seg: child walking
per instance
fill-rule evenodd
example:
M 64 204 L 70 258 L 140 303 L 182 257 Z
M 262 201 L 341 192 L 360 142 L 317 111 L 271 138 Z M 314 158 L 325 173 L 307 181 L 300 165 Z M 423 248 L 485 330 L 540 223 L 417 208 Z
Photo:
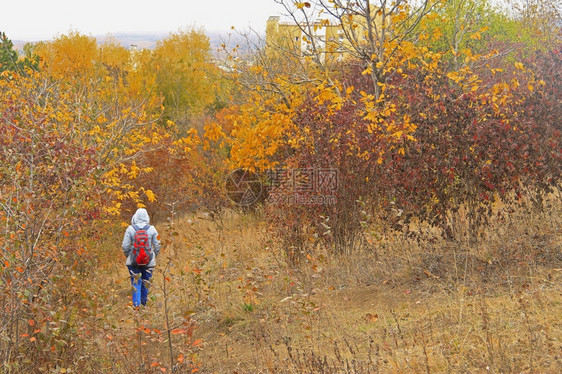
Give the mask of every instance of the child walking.
M 155 227 L 149 224 L 150 219 L 146 209 L 141 208 L 136 211 L 131 220 L 131 224 L 127 229 L 124 236 L 122 246 L 123 252 L 126 257 L 126 264 L 130 273 L 132 288 L 133 286 L 132 297 L 133 306 L 146 305 L 151 276 L 156 263 L 156 259 L 160 250 L 160 242 L 158 238 L 158 233 Z

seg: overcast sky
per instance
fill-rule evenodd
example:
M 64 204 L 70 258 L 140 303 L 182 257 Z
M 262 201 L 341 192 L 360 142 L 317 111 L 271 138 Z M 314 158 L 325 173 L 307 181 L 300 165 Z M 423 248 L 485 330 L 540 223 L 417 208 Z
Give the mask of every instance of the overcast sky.
M 11 40 L 45 40 L 67 32 L 72 29 L 86 34 L 99 35 L 122 33 L 166 33 L 177 30 L 181 27 L 197 26 L 204 27 L 206 31 L 228 31 L 232 25 L 238 28 L 252 28 L 265 31 L 265 24 L 269 16 L 282 13 L 282 8 L 272 0 L 94 0 L 0 0 L 0 31 L 4 31 Z

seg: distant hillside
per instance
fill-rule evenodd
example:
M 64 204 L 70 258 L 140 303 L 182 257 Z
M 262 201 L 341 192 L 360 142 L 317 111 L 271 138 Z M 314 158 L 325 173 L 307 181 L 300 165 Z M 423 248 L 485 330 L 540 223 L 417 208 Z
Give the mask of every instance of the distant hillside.
M 23 51 L 23 47 L 27 42 L 28 41 L 16 40 L 12 40 L 12 42 L 14 45 L 14 50 L 15 48 L 18 52 L 22 52 Z
M 118 40 L 124 48 L 129 48 L 134 45 L 139 49 L 151 49 L 155 48 L 157 41 L 165 38 L 169 33 L 116 33 L 118 34 L 99 35 L 94 37 L 101 45 L 108 37 L 112 37 Z M 213 54 L 217 54 L 217 51 L 223 42 L 233 49 L 238 43 L 243 50 L 249 49 L 241 36 L 225 31 L 214 31 L 212 32 L 206 32 L 210 39 L 211 49 Z M 15 49 L 21 53 L 25 44 L 29 42 L 24 40 L 12 40 Z M 252 40 L 252 44 L 257 40 L 257 36 L 253 35 L 250 39 Z

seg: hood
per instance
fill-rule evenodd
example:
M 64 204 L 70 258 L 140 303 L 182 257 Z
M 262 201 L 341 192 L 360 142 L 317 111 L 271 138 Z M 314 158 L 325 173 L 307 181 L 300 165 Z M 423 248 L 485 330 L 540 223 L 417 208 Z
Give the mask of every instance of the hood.
M 133 216 L 131 220 L 131 225 L 136 225 L 140 227 L 144 227 L 145 225 L 149 224 L 150 219 L 146 209 L 142 208 L 139 208 Z

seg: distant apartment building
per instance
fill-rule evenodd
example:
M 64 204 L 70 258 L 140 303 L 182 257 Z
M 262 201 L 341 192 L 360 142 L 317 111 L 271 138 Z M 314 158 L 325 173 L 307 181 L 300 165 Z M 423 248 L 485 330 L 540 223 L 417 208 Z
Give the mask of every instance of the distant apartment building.
M 316 21 L 310 25 L 299 25 L 289 22 L 281 22 L 279 16 L 270 16 L 266 25 L 266 49 L 271 49 L 277 47 L 283 48 L 303 56 L 313 53 L 315 48 L 320 55 L 321 59 L 325 61 L 334 60 L 341 60 L 347 57 L 351 48 L 351 42 L 348 35 L 354 34 L 354 43 L 366 43 L 367 39 L 367 28 L 363 17 L 363 23 L 359 16 L 353 23 L 349 22 L 343 24 L 325 19 Z M 374 17 L 378 26 L 381 20 Z M 307 34 L 312 35 L 314 40 L 310 40 Z M 303 29 L 307 31 L 303 33 Z
M 336 41 L 343 42 L 343 31 L 338 25 L 323 21 L 316 22 L 310 26 L 310 32 L 313 36 L 314 40 L 309 40 L 299 25 L 287 22 L 280 22 L 280 16 L 270 16 L 267 22 L 266 29 L 266 48 L 270 48 L 279 47 L 287 49 L 303 56 L 314 52 L 313 42 L 315 43 L 316 49 L 324 59 L 328 53 L 335 58 L 343 58 L 343 52 Z

